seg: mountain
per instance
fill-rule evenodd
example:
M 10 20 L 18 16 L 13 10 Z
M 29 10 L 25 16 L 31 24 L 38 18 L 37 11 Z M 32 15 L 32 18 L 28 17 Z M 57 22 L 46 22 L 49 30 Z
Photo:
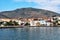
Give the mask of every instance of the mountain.
M 0 18 L 10 18 L 2 14 L 0 14 Z
M 0 18 L 2 15 L 2 19 L 3 17 L 8 18 L 21 18 L 19 17 L 26 18 L 30 18 L 34 17 L 32 18 L 44 17 L 50 17 L 55 15 L 60 16 L 60 14 L 58 14 L 58 13 L 46 10 L 34 8 L 19 8 L 21 9 L 11 10 L 13 11 L 8 11 L 0 12 L 1 16 L 0 14 Z

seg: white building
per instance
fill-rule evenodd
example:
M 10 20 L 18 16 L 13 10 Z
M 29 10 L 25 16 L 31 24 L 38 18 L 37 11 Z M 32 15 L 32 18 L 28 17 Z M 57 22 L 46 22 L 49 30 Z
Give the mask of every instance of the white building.
M 30 26 L 37 26 L 36 23 L 40 21 L 31 21 L 30 24 Z
M 40 20 L 38 21 L 37 19 L 36 21 L 32 21 L 30 22 L 30 26 L 38 26 L 37 24 L 38 22 L 39 26 L 43 25 L 44 26 L 45 25 L 46 26 L 50 26 L 52 24 L 50 22 L 46 22 L 46 20 Z

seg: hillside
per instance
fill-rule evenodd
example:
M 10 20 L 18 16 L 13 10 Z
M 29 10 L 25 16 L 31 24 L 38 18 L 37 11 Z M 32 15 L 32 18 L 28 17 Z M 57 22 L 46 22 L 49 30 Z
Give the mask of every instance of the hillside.
M 60 14 L 50 11 L 41 9 L 31 8 L 19 8 L 21 9 L 17 9 L 12 11 L 8 11 L 0 12 L 1 15 L 0 16 L 1 18 L 5 17 L 6 18 L 17 18 L 21 17 L 26 18 L 30 18 L 35 17 L 33 18 L 44 17 L 50 17 L 54 15 L 60 16 Z M 4 17 L 1 17 L 2 16 Z

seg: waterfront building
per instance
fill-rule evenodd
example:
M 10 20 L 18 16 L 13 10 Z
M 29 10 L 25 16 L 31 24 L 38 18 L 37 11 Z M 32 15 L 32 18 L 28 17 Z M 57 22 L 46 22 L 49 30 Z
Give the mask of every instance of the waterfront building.
M 32 26 L 49 26 L 53 25 L 54 21 L 55 23 L 57 19 L 59 21 L 56 23 L 60 24 L 60 20 L 59 22 L 60 18 L 60 17 L 54 17 L 52 18 L 45 19 L 41 18 L 26 18 L 14 19 L 0 19 L 0 21 L 6 22 L 13 21 L 17 22 L 19 25 L 25 25 L 27 23 L 31 24 L 29 25 Z
M 47 24 L 45 20 L 39 19 L 37 18 L 31 21 L 30 22 L 30 26 L 39 26 L 46 25 Z
M 38 21 L 31 21 L 30 24 L 30 26 L 38 26 L 38 22 L 40 25 L 40 22 Z
M 60 26 L 60 16 L 54 16 L 56 17 L 52 17 L 53 21 L 53 24 L 58 26 L 59 24 Z

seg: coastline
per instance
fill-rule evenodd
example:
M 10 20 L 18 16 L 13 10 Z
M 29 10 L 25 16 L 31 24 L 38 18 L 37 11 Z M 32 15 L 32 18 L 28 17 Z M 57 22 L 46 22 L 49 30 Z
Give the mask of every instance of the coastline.
M 31 27 L 60 27 L 60 26 L 0 26 L 0 28 L 20 28 Z

